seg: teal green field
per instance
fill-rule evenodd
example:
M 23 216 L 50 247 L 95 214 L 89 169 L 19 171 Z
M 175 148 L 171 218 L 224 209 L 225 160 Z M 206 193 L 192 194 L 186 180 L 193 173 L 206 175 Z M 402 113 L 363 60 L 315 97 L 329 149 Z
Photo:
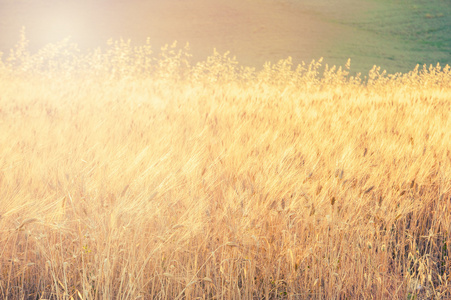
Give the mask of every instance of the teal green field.
M 323 0 L 314 1 L 298 0 L 253 0 L 209 1 L 205 0 L 133 1 L 112 0 L 108 1 L 69 1 L 45 0 L 36 2 L 24 0 L 12 1 L 0 0 L 0 51 L 7 53 L 17 41 L 21 29 L 24 25 L 30 41 L 30 49 L 36 51 L 44 45 L 57 42 L 69 36 L 71 41 L 77 43 L 82 50 L 104 47 L 108 39 L 131 39 L 133 43 L 142 44 L 149 38 L 155 50 L 176 40 L 182 45 L 189 42 L 194 61 L 202 61 L 216 49 L 221 53 L 228 51 L 243 65 L 259 68 L 267 61 L 276 62 L 289 56 L 293 58 L 294 63 L 307 62 L 324 57 L 324 62 L 330 65 L 344 65 L 351 58 L 351 73 L 361 72 L 364 76 L 376 64 L 390 73 L 411 71 L 417 64 L 445 65 L 451 61 L 451 3 L 443 0 L 400 0 L 396 1 L 380 0 L 345 0 L 341 1 Z

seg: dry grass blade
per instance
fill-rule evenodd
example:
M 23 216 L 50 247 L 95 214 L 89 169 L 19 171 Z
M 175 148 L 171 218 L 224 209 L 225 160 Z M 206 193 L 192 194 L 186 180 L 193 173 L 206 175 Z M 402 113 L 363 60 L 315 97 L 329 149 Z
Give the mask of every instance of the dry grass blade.
M 334 197 L 332 197 L 330 202 L 331 202 L 332 207 L 335 203 L 336 201 L 336 198 Z
M 364 194 L 366 194 L 370 192 L 374 189 L 375 186 L 372 186 L 370 187 L 364 191 Z
M 28 218 L 30 219 L 25 219 L 16 229 L 16 230 L 20 230 L 24 229 L 25 226 L 32 223 L 40 221 L 36 218 Z

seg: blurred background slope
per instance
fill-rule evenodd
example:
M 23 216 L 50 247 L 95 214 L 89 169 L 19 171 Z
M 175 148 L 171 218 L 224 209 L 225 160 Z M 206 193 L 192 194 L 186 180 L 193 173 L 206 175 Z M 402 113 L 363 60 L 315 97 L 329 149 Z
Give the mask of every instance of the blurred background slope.
M 347 58 L 352 58 L 351 71 L 365 74 L 376 64 L 391 73 L 411 70 L 418 64 L 435 64 L 439 62 L 444 65 L 451 61 L 451 2 L 443 0 L 411 0 L 407 1 L 371 0 L 233 0 L 226 1 L 212 0 L 147 0 L 71 0 L 67 1 L 57 0 L 0 0 L 0 50 L 6 54 L 18 40 L 22 26 L 26 26 L 26 34 L 30 42 L 30 51 L 35 51 L 46 44 L 59 41 L 69 36 L 83 51 L 105 45 L 108 39 L 131 39 L 134 44 L 143 44 L 148 36 L 156 52 L 163 45 L 177 40 L 180 46 L 190 42 L 194 61 L 205 59 L 215 48 L 220 52 L 230 51 L 240 63 L 260 69 L 266 60 L 273 62 L 291 56 L 295 64 L 304 61 L 308 63 L 313 59 L 325 58 L 324 62 L 330 65 L 345 65 Z

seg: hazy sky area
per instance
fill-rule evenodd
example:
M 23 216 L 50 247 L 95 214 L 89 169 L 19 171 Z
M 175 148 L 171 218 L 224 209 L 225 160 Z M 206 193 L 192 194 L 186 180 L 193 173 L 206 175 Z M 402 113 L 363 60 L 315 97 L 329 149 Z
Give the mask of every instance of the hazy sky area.
M 275 61 L 292 56 L 295 63 L 324 57 L 326 63 L 344 65 L 348 57 L 352 59 L 351 70 L 366 73 L 375 64 L 391 72 L 408 71 L 418 64 L 451 63 L 451 1 L 447 0 L 253 0 L 46 0 L 0 0 L 0 51 L 7 53 L 18 40 L 21 27 L 25 25 L 31 51 L 35 51 L 49 42 L 56 42 L 68 36 L 83 50 L 105 45 L 108 38 L 120 38 L 131 39 L 134 44 L 142 44 L 149 36 L 156 53 L 162 45 L 177 40 L 181 46 L 189 42 L 195 60 L 201 60 L 213 53 L 213 47 L 220 52 L 230 51 L 241 64 L 260 68 L 265 61 Z

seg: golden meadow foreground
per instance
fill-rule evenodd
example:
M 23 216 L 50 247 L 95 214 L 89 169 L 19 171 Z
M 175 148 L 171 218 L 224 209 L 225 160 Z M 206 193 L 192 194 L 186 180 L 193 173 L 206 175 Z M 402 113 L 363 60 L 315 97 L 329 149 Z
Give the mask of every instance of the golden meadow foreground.
M 0 299 L 418 299 L 451 297 L 451 236 L 451 72 L 449 67 L 418 68 L 407 74 L 387 75 L 375 68 L 365 77 L 348 75 L 347 69 L 326 68 L 319 76 L 320 62 L 294 67 L 290 59 L 267 65 L 260 71 L 239 66 L 233 58 L 215 53 L 203 62 L 191 63 L 187 48 L 168 47 L 154 54 L 149 44 L 137 48 L 124 41 L 112 42 L 107 49 L 84 54 L 66 42 L 49 46 L 32 55 L 27 52 L 25 38 L 0 64 Z

